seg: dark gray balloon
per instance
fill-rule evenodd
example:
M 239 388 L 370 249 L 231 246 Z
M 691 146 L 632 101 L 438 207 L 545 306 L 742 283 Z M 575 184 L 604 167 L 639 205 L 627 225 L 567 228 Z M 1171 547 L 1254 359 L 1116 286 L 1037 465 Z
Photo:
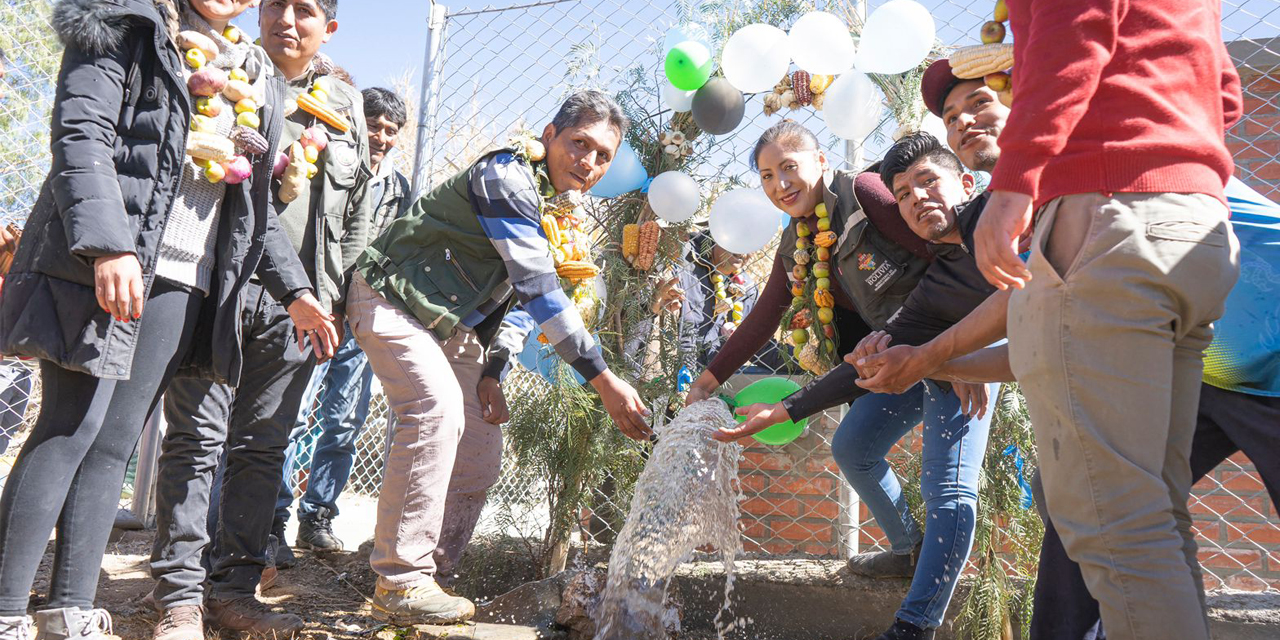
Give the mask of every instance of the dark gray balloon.
M 743 94 L 723 77 L 717 77 L 710 80 L 696 92 L 693 98 L 691 111 L 695 123 L 703 130 L 715 136 L 732 132 L 742 121 L 745 110 L 745 103 Z

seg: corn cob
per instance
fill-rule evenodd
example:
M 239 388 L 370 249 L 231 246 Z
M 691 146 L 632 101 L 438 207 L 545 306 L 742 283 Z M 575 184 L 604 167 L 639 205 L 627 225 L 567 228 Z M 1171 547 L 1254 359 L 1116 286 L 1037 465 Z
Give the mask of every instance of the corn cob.
M 657 251 L 661 236 L 661 228 L 656 221 L 650 220 L 639 227 L 635 266 L 637 270 L 646 271 L 652 268 Z
M 573 280 L 582 280 L 592 278 L 599 274 L 599 270 L 597 266 L 590 262 L 570 260 L 562 263 L 556 267 L 557 274 L 561 277 Z
M 309 94 L 304 93 L 297 96 L 298 107 L 314 116 L 321 121 L 331 126 L 340 133 L 345 133 L 350 129 L 350 125 L 343 116 L 325 105 Z
M 554 217 L 550 215 L 544 215 L 541 221 L 542 227 L 548 239 L 550 245 L 553 247 L 559 246 L 562 241 L 559 228 Z
M 833 83 L 835 76 L 829 75 L 813 74 L 809 83 L 810 90 L 815 96 L 820 95 Z
M 796 101 L 800 106 L 808 106 L 812 101 L 812 91 L 810 85 L 811 77 L 808 71 L 799 70 L 793 73 L 793 80 L 792 84 L 795 95 Z
M 229 138 L 215 134 L 193 131 L 188 136 L 186 153 L 194 158 L 216 162 L 223 162 L 231 159 L 235 154 L 235 147 Z
M 629 261 L 633 261 L 638 252 L 639 230 L 639 225 L 633 223 L 624 225 L 621 246 L 623 257 Z
M 953 53 L 949 59 L 953 74 L 959 79 L 978 79 L 988 74 L 1003 71 L 1011 67 L 1014 62 L 1013 45 L 1008 43 L 995 43 L 971 46 L 962 48 Z

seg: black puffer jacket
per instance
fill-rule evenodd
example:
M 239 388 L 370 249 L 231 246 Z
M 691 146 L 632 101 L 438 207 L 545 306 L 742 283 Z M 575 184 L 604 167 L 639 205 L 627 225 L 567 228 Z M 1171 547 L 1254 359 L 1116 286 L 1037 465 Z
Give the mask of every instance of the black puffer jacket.
M 0 353 L 46 359 L 65 368 L 107 379 L 129 379 L 138 332 L 147 328 L 145 308 L 139 322 L 119 323 L 96 304 L 93 263 L 97 257 L 125 252 L 137 254 L 149 295 L 159 246 L 181 179 L 191 108 L 178 51 L 154 0 L 62 0 L 54 9 L 54 27 L 65 46 L 52 119 L 52 169 L 26 225 L 23 240 L 0 297 Z M 263 131 L 273 150 L 255 161 L 252 179 L 237 186 L 228 185 L 219 224 L 213 285 L 202 312 L 185 369 L 211 379 L 236 384 L 240 371 L 240 292 L 255 269 L 259 269 L 269 290 L 278 298 L 311 284 L 268 204 L 271 166 L 282 125 L 283 82 L 274 78 L 267 84 Z

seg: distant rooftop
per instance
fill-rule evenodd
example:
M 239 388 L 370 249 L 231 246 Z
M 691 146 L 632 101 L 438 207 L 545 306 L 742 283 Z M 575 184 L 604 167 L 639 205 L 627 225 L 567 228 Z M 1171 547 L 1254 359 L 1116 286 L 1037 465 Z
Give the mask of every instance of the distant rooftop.
M 1280 67 L 1280 37 L 1258 39 L 1243 39 L 1227 42 L 1227 48 L 1229 53 L 1238 69 L 1261 73 L 1269 73 Z

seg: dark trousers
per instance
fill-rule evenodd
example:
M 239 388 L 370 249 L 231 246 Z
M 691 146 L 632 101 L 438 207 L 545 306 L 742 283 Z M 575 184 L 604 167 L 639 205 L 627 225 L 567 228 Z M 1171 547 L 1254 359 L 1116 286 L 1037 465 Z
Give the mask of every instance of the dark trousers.
M 1194 482 L 1199 480 L 1236 452 L 1243 451 L 1255 465 L 1273 502 L 1280 506 L 1280 411 L 1280 399 L 1222 390 L 1205 384 L 1202 389 L 1190 461 Z M 1040 555 L 1038 576 L 1035 588 L 1031 634 L 1032 640 L 1103 640 L 1106 636 L 1101 624 L 1098 604 L 1088 591 L 1078 565 L 1069 558 L 1053 525 L 1042 509 L 1041 514 L 1045 522 L 1045 536 Z M 1044 501 L 1037 495 L 1039 505 Z
M 41 360 L 42 410 L 7 480 L 0 502 L 0 616 L 25 615 L 31 588 L 51 531 L 57 526 L 57 539 L 47 609 L 93 607 L 101 562 L 116 513 L 126 469 L 146 419 L 187 352 L 203 296 L 190 290 L 156 279 L 139 322 L 131 379 L 119 381 L 101 379 Z
M 230 599 L 253 595 L 266 562 L 265 554 L 288 437 L 314 362 L 309 352 L 299 353 L 294 326 L 286 311 L 256 283 L 246 288 L 243 315 L 243 370 L 239 388 L 192 379 L 174 380 L 164 402 L 168 430 L 162 444 L 157 495 L 157 530 L 150 567 L 157 584 L 154 597 L 164 608 L 204 603 L 206 571 L 200 560 L 210 542 L 207 526 L 214 475 L 225 444 L 226 458 L 222 481 L 211 571 L 208 575 L 208 597 Z

